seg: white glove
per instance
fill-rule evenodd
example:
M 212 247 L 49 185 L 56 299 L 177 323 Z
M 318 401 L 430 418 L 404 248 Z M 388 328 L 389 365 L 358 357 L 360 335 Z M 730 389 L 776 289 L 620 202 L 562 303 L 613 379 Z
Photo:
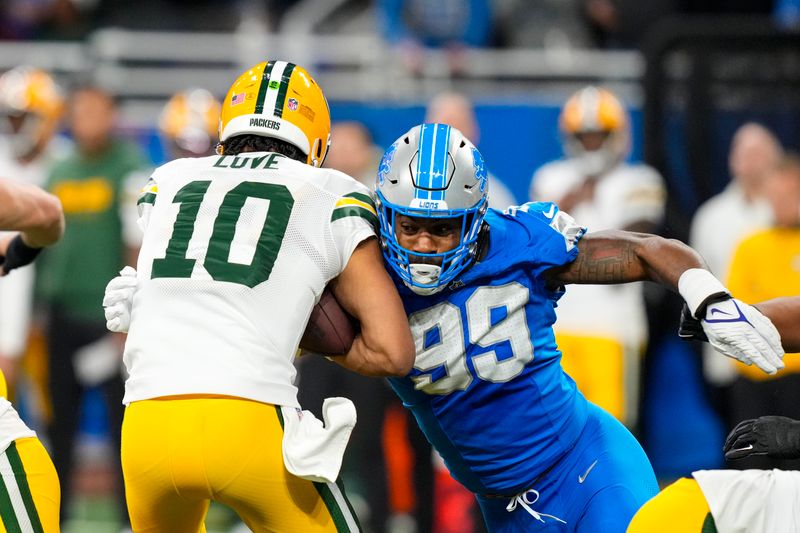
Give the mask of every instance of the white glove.
M 709 304 L 701 323 L 710 343 L 716 350 L 745 364 L 750 365 L 754 364 L 768 374 L 774 374 L 785 366 L 782 360 L 784 354 L 779 333 L 771 321 L 754 307 L 733 298 Z
M 120 271 L 120 275 L 112 279 L 106 286 L 103 302 L 107 329 L 113 332 L 127 333 L 130 325 L 131 317 L 131 309 L 133 297 L 137 284 L 136 270 L 133 267 L 127 266 Z
M 773 374 L 785 366 L 782 360 L 784 353 L 780 340 L 780 335 L 770 320 L 753 307 L 732 297 L 724 286 L 708 270 L 693 268 L 683 272 L 678 283 L 678 288 L 694 318 L 699 319 L 710 344 L 718 351 L 747 365 L 755 365 L 768 374 Z

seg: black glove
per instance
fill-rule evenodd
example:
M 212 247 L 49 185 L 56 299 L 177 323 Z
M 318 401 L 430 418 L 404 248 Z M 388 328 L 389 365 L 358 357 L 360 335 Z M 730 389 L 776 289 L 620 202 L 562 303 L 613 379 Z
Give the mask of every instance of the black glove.
M 8 273 L 13 269 L 30 264 L 38 256 L 42 249 L 28 246 L 22 240 L 21 235 L 18 235 L 9 242 L 5 256 L 0 255 L 0 265 L 2 265 L 3 275 Z
M 704 331 L 700 320 L 692 316 L 691 312 L 687 304 L 684 303 L 681 314 L 678 333 L 679 337 L 685 340 L 696 340 L 706 342 L 708 342 L 708 338 Z
M 742 421 L 733 429 L 726 439 L 723 449 L 726 459 L 731 460 L 740 459 L 752 455 L 766 455 L 776 458 L 795 459 L 800 458 L 800 422 L 787 417 L 775 416 L 763 416 L 758 418 Z

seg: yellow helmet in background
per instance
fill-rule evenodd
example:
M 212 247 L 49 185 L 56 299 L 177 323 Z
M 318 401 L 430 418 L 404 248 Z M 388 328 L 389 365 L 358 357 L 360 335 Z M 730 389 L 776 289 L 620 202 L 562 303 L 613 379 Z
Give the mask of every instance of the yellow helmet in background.
M 613 93 L 606 89 L 589 86 L 574 93 L 566 102 L 561 112 L 559 123 L 565 150 L 568 156 L 577 160 L 587 175 L 597 176 L 608 171 L 626 158 L 630 148 L 630 129 L 628 116 L 622 104 Z
M 307 164 L 317 167 L 321 166 L 329 148 L 331 123 L 328 105 L 322 90 L 305 69 L 292 63 L 281 61 L 268 61 L 256 65 L 244 73 L 233 83 L 223 103 L 219 124 L 219 135 L 221 143 L 237 135 L 251 134 L 280 139 L 294 145 L 307 155 Z
M 159 129 L 163 137 L 173 143 L 179 150 L 187 155 L 201 156 L 210 154 L 215 144 L 221 108 L 220 102 L 206 89 L 195 88 L 179 92 L 172 96 L 162 110 L 159 119 Z
M 44 148 L 56 132 L 65 107 L 61 91 L 49 74 L 41 70 L 21 65 L 6 72 L 0 78 L 0 114 L 4 119 L 2 129 L 8 134 L 14 154 L 21 158 Z

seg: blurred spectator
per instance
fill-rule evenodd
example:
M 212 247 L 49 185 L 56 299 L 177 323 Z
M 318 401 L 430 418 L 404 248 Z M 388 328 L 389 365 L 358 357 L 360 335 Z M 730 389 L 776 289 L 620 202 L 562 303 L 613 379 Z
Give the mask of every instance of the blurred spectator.
M 51 143 L 58 127 L 64 104 L 61 93 L 51 76 L 43 71 L 27 67 L 18 67 L 4 73 L 0 80 L 0 177 L 17 182 L 42 186 L 52 161 L 54 148 Z M 24 269 L 19 269 L 0 279 L 0 367 L 12 389 L 16 379 L 16 367 L 19 359 L 25 352 L 31 320 L 32 295 L 35 271 L 34 265 Z
M 374 144 L 371 134 L 363 123 L 356 121 L 333 122 L 331 133 L 331 146 L 336 148 L 328 152 L 324 166 L 338 170 L 353 177 L 370 188 L 374 187 L 377 170 L 383 152 Z
M 83 87 L 72 93 L 68 114 L 69 129 L 76 143 L 73 152 L 51 170 L 46 187 L 61 200 L 65 214 L 67 230 L 62 241 L 42 254 L 38 279 L 39 294 L 48 311 L 47 337 L 53 418 L 49 433 L 54 461 L 62 482 L 62 517 L 69 512 L 72 493 L 73 453 L 82 397 L 87 388 L 97 386 L 102 392 L 108 414 L 113 466 L 118 476 L 118 500 L 122 520 L 127 520 L 119 457 L 123 388 L 121 352 L 124 339 L 107 331 L 101 305 L 106 284 L 126 264 L 134 264 L 137 230 L 131 230 L 127 249 L 123 237 L 123 209 L 136 211 L 125 192 L 125 180 L 146 164 L 136 146 L 115 138 L 116 104 L 108 93 L 96 87 Z
M 528 0 L 506 0 L 495 4 L 498 18 L 498 30 L 500 45 L 510 47 L 523 47 L 554 50 L 563 49 L 578 49 L 590 47 L 591 36 L 581 13 L 582 0 L 539 0 L 535 2 Z
M 643 3 L 632 0 L 581 0 L 582 6 L 582 13 L 598 47 L 606 48 L 638 48 L 644 38 L 655 23 L 669 15 L 678 12 L 680 0 L 653 0 Z
M 463 69 L 463 50 L 467 47 L 481 47 L 489 45 L 492 38 L 493 26 L 492 4 L 490 0 L 378 0 L 377 9 L 384 35 L 387 41 L 400 51 L 403 62 L 410 71 L 418 74 L 423 70 L 424 54 L 426 48 L 443 49 L 446 53 L 451 74 L 459 74 Z
M 777 25 L 781 28 L 785 30 L 795 31 L 800 30 L 800 0 L 776 0 L 773 12 L 773 17 Z
M 200 157 L 214 154 L 218 135 L 218 125 L 221 108 L 220 102 L 206 89 L 195 88 L 179 92 L 173 95 L 161 111 L 158 125 L 165 151 L 170 159 L 175 159 L 189 157 Z
M 800 156 L 791 153 L 780 160 L 764 181 L 764 193 L 773 211 L 774 227 L 756 232 L 743 240 L 735 250 L 728 277 L 727 287 L 737 299 L 756 302 L 778 297 L 800 295 Z M 784 360 L 786 367 L 775 375 L 768 375 L 756 369 L 731 361 L 740 373 L 733 383 L 728 403 L 732 420 L 753 419 L 763 415 L 777 415 L 800 419 L 800 359 L 796 354 L 786 354 Z M 731 463 L 732 467 L 743 469 L 752 468 L 768 468 L 800 469 L 800 462 L 754 456 Z
M 447 124 L 457 129 L 475 145 L 480 148 L 480 132 L 478 122 L 472 102 L 464 95 L 453 92 L 445 92 L 434 97 L 428 104 L 425 118 L 425 122 Z M 517 202 L 510 190 L 495 176 L 489 172 L 489 190 L 488 195 L 489 207 L 502 210 L 511 205 L 516 205 Z
M 755 123 L 746 123 L 736 130 L 731 143 L 728 160 L 731 182 L 722 192 L 708 200 L 698 208 L 692 221 L 690 243 L 705 259 L 711 271 L 721 280 L 728 279 L 728 271 L 734 250 L 743 237 L 756 230 L 768 226 L 772 219 L 771 207 L 763 196 L 764 183 L 768 174 L 781 157 L 783 150 L 777 138 L 767 128 Z M 704 372 L 706 380 L 719 390 L 712 397 L 721 398 L 725 396 L 724 387 L 730 384 L 736 375 L 728 361 L 720 357 L 712 347 L 704 345 Z M 717 407 L 728 425 L 735 423 L 736 419 L 730 418 L 725 401 L 716 401 Z
M 665 192 L 662 177 L 648 165 L 625 163 L 630 149 L 630 120 L 620 101 L 609 90 L 587 86 L 571 96 L 561 111 L 559 126 L 567 158 L 546 164 L 535 172 L 530 187 L 531 200 L 554 202 L 591 231 L 607 229 L 653 232 L 664 213 Z M 635 426 L 638 397 L 640 359 L 647 342 L 647 323 L 641 284 L 620 285 L 583 285 L 570 287 L 556 309 L 558 319 L 554 327 L 559 348 L 563 352 L 562 365 L 586 397 L 631 427 Z
M 40 38 L 81 38 L 86 30 L 86 24 L 80 6 L 86 0 L 6 0 L 0 3 L 0 39 L 16 40 Z

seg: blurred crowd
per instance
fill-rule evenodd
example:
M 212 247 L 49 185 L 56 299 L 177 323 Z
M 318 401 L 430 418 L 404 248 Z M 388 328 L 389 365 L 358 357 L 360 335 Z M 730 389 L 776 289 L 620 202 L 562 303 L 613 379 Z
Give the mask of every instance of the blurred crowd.
M 153 165 L 138 142 L 118 128 L 116 96 L 95 85 L 60 88 L 46 72 L 21 66 L 0 77 L 0 177 L 40 185 L 61 199 L 68 227 L 63 241 L 44 253 L 37 265 L 0 279 L 0 365 L 27 421 L 42 434 L 61 478 L 64 520 L 75 511 L 71 499 L 80 468 L 75 461 L 81 426 L 80 406 L 87 393 L 102 401 L 111 448 L 119 449 L 124 377 L 120 358 L 124 337 L 107 332 L 100 303 L 106 283 L 126 264 L 135 265 L 139 243 L 135 201 Z M 465 47 L 573 45 L 582 47 L 637 48 L 655 21 L 679 13 L 754 13 L 771 16 L 784 28 L 800 27 L 800 0 L 722 2 L 666 0 L 635 5 L 623 0 L 381 0 L 374 2 L 352 0 L 340 4 L 345 13 L 371 12 L 372 25 L 398 50 L 410 72 L 420 70 L 421 51 L 430 46 L 447 50 L 451 72 L 458 74 Z M 347 396 L 355 402 L 359 415 L 342 475 L 367 531 L 452 533 L 484 530 L 471 495 L 457 485 L 384 381 L 358 376 L 320 358 L 299 358 L 300 404 L 318 413 L 326 396 Z M 695 211 L 689 240 L 738 299 L 754 302 L 800 292 L 800 157 L 763 124 L 743 121 L 729 140 L 728 169 L 731 183 Z M 489 205 L 499 210 L 528 201 L 553 201 L 593 231 L 609 228 L 658 233 L 663 227 L 667 198 L 665 180 L 653 166 L 631 160 L 632 128 L 628 105 L 609 89 L 590 85 L 566 99 L 552 128 L 562 143 L 564 158 L 530 170 L 529 197 L 519 199 L 490 168 Z M 640 409 L 647 369 L 648 325 L 660 319 L 641 285 L 572 287 L 558 305 L 557 342 L 566 354 L 562 364 L 589 400 L 603 407 L 637 433 L 648 423 Z M 10 0 L 0 4 L 0 39 L 83 39 L 95 28 L 112 25 L 139 29 L 233 31 L 241 24 L 241 13 L 270 13 L 264 27 L 280 31 L 282 18 L 298 0 L 142 0 L 135 18 L 122 0 Z M 800 364 L 788 353 L 786 370 L 770 377 L 705 350 L 702 380 L 710 402 L 727 431 L 741 420 L 769 414 L 800 418 Z M 169 159 L 214 154 L 220 102 L 204 88 L 187 88 L 167 101 L 154 127 Z M 368 125 L 350 120 L 334 123 L 328 165 L 372 186 L 382 151 Z M 480 147 L 480 125 L 473 103 L 465 95 L 448 91 L 427 102 L 425 121 L 451 124 Z M 727 465 L 732 468 L 798 468 L 798 462 L 758 457 Z M 121 523 L 126 517 L 117 453 L 110 453 Z
M 400 48 L 410 67 L 419 59 L 418 49 L 429 47 L 445 48 L 452 53 L 452 67 L 458 68 L 459 50 L 466 47 L 555 46 L 618 48 L 637 48 L 654 24 L 669 16 L 683 14 L 722 14 L 771 16 L 784 28 L 800 26 L 800 2 L 796 0 L 738 0 L 730 2 L 719 0 L 663 0 L 641 3 L 628 0 L 392 0 L 349 0 L 337 3 L 321 30 L 325 32 L 346 31 L 361 22 L 363 31 L 379 31 L 387 41 Z M 327 7 L 315 0 L 140 0 L 133 11 L 125 0 L 9 0 L 0 4 L 0 39 L 82 39 L 95 29 L 110 26 L 142 30 L 203 31 L 234 31 L 258 18 L 261 27 L 273 31 L 281 31 L 286 13 L 318 3 L 320 8 Z

